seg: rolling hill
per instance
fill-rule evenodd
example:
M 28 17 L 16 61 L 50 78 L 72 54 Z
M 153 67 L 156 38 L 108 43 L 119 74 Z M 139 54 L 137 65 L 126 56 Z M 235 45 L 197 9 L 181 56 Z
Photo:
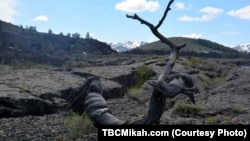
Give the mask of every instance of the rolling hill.
M 181 51 L 180 54 L 185 55 L 189 55 L 193 56 L 193 55 L 197 56 L 206 57 L 226 57 L 233 58 L 241 56 L 241 52 L 240 52 L 236 50 L 222 45 L 218 43 L 203 39 L 197 39 L 182 37 L 172 37 L 168 39 L 170 40 L 176 44 L 179 45 L 186 44 L 186 48 L 185 46 Z M 166 54 L 170 49 L 167 45 L 159 41 L 157 41 L 143 45 L 128 52 L 126 53 L 145 54 Z
M 38 63 L 42 63 L 59 65 L 63 63 L 70 58 L 74 58 L 74 55 L 84 54 L 105 55 L 113 54 L 118 53 L 110 47 L 111 46 L 104 42 L 98 41 L 97 39 L 87 38 L 82 38 L 79 33 L 74 33 L 72 34 L 68 33 L 65 35 L 62 33 L 58 34 L 54 34 L 51 29 L 46 33 L 37 32 L 36 27 L 30 26 L 23 27 L 22 25 L 14 25 L 0 20 L 0 60 L 2 64 L 8 64 L 16 60 L 20 61 L 21 60 L 30 61 Z
M 19 26 L 8 23 L 5 22 L 0 20 L 0 49 L 9 48 L 9 47 L 28 52 L 31 51 L 41 53 L 41 52 L 50 54 L 54 54 L 63 51 L 73 53 L 80 53 L 84 52 L 90 54 L 112 54 L 116 52 L 109 45 L 105 43 L 89 37 L 90 38 L 82 38 L 79 33 L 74 33 L 72 34 L 68 33 L 65 35 L 62 33 L 58 34 L 54 34 L 50 28 L 48 33 L 44 33 L 38 32 L 36 31 L 36 27 L 30 26 L 23 27 L 22 25 Z

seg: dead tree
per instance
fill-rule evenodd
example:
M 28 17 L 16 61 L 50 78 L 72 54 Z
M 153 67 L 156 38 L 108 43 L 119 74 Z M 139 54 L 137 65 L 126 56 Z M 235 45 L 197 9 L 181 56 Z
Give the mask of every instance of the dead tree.
M 143 24 L 145 24 L 158 39 L 162 42 L 166 44 L 170 47 L 170 54 L 169 59 L 166 65 L 164 70 L 159 77 L 157 81 L 148 81 L 148 82 L 154 89 L 150 101 L 150 105 L 147 117 L 141 122 L 137 123 L 140 124 L 158 124 L 160 119 L 162 115 L 165 110 L 165 104 L 166 98 L 172 98 L 180 94 L 183 94 L 188 96 L 193 103 L 195 103 L 194 98 L 194 93 L 198 92 L 198 91 L 194 86 L 194 82 L 190 75 L 189 75 L 185 73 L 177 73 L 171 76 L 170 75 L 171 72 L 178 57 L 180 49 L 181 49 L 187 45 L 185 44 L 181 45 L 177 45 L 169 40 L 168 38 L 161 34 L 158 30 L 159 28 L 162 24 L 171 8 L 170 7 L 174 0 L 170 0 L 164 13 L 161 19 L 157 25 L 154 25 L 138 16 L 137 14 L 131 15 L 126 15 L 127 17 L 132 19 L 137 20 Z
M 149 108 L 148 113 L 145 119 L 139 121 L 131 122 L 131 124 L 142 124 L 146 125 L 155 124 L 159 124 L 160 119 L 165 110 L 166 98 L 171 98 L 175 97 L 180 94 L 183 94 L 189 97 L 192 102 L 195 103 L 194 97 L 194 93 L 198 93 L 198 89 L 194 87 L 194 81 L 191 76 L 185 73 L 171 73 L 175 63 L 178 58 L 179 51 L 185 46 L 185 44 L 181 45 L 177 45 L 171 41 L 163 35 L 158 31 L 159 27 L 161 26 L 167 15 L 170 10 L 170 7 L 174 0 L 170 0 L 162 17 L 157 25 L 154 25 L 138 16 L 137 14 L 131 15 L 126 15 L 127 17 L 132 19 L 137 20 L 148 27 L 157 38 L 162 42 L 166 44 L 170 47 L 170 55 L 165 68 L 157 80 L 151 80 L 147 82 L 154 88 L 151 96 Z M 101 95 L 102 92 L 100 82 L 96 81 L 92 81 L 90 84 L 89 91 L 85 99 L 85 108 L 91 119 L 93 119 L 96 124 L 105 124 L 103 125 L 112 124 L 122 124 L 122 122 L 117 118 L 113 116 L 111 112 L 107 107 L 106 101 L 104 99 Z

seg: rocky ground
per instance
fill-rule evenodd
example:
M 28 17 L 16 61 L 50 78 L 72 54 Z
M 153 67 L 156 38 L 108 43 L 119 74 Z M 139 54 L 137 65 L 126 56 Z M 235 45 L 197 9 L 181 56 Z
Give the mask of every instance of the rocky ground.
M 74 96 L 81 91 L 86 81 L 87 77 L 94 75 L 99 76 L 102 82 L 104 91 L 103 95 L 107 101 L 109 107 L 114 115 L 121 119 L 130 122 L 141 118 L 147 113 L 149 101 L 152 89 L 147 83 L 144 83 L 139 94 L 133 95 L 127 92 L 135 83 L 134 76 L 138 67 L 144 65 L 153 70 L 155 74 L 149 79 L 156 79 L 162 71 L 167 60 L 165 56 L 124 56 L 111 57 L 103 56 L 89 60 L 87 66 L 71 67 L 70 69 L 49 67 L 13 69 L 13 66 L 0 65 L 0 140 L 7 141 L 11 140 L 15 141 L 26 140 L 42 141 L 47 140 L 97 140 L 96 133 L 84 137 L 72 135 L 72 127 L 67 126 L 67 121 L 69 118 L 69 111 L 68 106 Z M 236 65 L 238 60 L 222 59 L 188 58 L 184 57 L 180 57 L 176 63 L 173 71 L 178 72 L 186 72 L 192 75 L 195 80 L 196 87 L 200 90 L 199 94 L 195 95 L 196 105 L 192 105 L 184 95 L 180 95 L 172 99 L 167 99 L 166 110 L 161 119 L 161 124 L 167 124 L 171 125 L 176 124 L 225 124 L 229 125 L 238 124 L 250 125 L 250 108 L 249 104 L 250 98 L 250 67 L 241 63 L 241 67 Z M 80 107 L 75 107 L 75 109 L 81 111 Z M 85 126 L 84 122 L 83 124 L 79 126 Z

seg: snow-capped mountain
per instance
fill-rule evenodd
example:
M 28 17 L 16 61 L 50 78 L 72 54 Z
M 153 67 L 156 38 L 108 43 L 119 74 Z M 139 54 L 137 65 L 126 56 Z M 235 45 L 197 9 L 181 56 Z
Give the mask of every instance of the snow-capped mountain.
M 142 45 L 146 44 L 148 42 L 140 41 L 129 41 L 125 42 L 121 43 L 121 42 L 116 43 L 112 43 L 108 44 L 110 45 L 112 49 L 116 50 L 118 52 L 123 52 L 133 49 Z
M 249 52 L 250 52 L 250 43 L 246 43 L 248 44 L 244 44 L 238 45 L 234 47 L 233 48 L 242 52 L 246 52 L 244 51 Z

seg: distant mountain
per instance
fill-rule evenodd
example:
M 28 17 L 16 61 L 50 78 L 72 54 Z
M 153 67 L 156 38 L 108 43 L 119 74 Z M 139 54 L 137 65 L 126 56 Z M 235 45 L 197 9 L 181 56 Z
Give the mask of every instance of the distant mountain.
M 242 56 L 241 52 L 240 52 L 235 49 L 230 48 L 215 42 L 210 41 L 205 39 L 197 39 L 182 37 L 172 37 L 168 39 L 178 45 L 186 44 L 186 47 L 182 48 L 180 53 L 181 55 L 190 56 L 212 57 L 223 57 L 236 58 Z M 169 52 L 170 48 L 165 44 L 159 41 L 157 41 L 150 43 L 146 44 L 134 49 L 131 50 L 127 53 L 142 54 L 165 54 Z
M 248 44 L 243 44 L 233 47 L 235 49 L 242 52 L 250 52 L 250 43 L 246 43 Z
M 125 42 L 121 43 L 122 42 L 116 43 L 112 43 L 108 44 L 110 45 L 112 49 L 116 50 L 118 52 L 125 52 L 138 47 L 143 45 L 147 44 L 147 42 L 141 41 L 129 41 Z

